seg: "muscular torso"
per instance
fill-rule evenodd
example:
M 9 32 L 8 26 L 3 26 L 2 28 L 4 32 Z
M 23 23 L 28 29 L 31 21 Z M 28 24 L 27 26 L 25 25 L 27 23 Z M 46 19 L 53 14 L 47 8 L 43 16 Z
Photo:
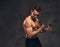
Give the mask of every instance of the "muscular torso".
M 30 25 L 32 28 L 33 31 L 38 29 L 40 25 L 39 25 L 39 21 L 37 20 L 35 22 L 31 19 L 31 16 L 28 16 L 24 21 L 23 25 L 24 25 L 24 29 L 26 34 L 26 38 L 28 35 L 27 35 L 26 28 L 28 25 L 26 25 L 26 21 L 29 20 L 30 23 L 32 24 Z M 26 26 L 25 26 L 26 25 Z M 35 37 L 36 37 L 36 36 Z

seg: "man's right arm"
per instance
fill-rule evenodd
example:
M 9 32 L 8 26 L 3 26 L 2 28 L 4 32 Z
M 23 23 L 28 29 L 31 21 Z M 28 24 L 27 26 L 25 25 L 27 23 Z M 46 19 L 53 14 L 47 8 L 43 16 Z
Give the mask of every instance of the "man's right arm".
M 31 26 L 31 23 L 28 19 L 25 24 L 25 29 L 28 37 L 31 38 L 35 36 L 39 33 L 42 32 L 42 31 L 44 27 L 44 25 L 43 25 L 38 29 L 35 31 L 33 30 Z

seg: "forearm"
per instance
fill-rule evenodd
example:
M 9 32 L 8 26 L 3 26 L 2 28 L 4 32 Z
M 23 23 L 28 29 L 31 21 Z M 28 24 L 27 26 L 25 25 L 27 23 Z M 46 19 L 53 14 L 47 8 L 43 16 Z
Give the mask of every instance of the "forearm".
M 32 31 L 31 36 L 32 37 L 37 36 L 41 31 L 42 33 L 43 28 L 42 30 L 42 27 L 36 30 L 37 31 Z
M 53 30 L 49 28 L 45 28 L 44 31 L 47 32 L 51 31 Z

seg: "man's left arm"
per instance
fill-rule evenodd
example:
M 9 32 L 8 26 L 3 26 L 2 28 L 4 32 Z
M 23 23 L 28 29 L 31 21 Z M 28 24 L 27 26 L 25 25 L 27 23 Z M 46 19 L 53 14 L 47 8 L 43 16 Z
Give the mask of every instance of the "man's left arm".
M 44 31 L 47 32 L 52 31 L 53 27 L 49 25 L 47 28 L 44 28 L 43 33 Z

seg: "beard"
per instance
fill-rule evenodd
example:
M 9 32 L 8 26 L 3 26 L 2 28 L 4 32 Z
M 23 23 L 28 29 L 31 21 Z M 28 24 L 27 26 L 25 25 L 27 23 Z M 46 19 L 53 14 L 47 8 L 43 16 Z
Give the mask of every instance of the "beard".
M 31 17 L 34 22 L 36 21 L 37 17 Z

